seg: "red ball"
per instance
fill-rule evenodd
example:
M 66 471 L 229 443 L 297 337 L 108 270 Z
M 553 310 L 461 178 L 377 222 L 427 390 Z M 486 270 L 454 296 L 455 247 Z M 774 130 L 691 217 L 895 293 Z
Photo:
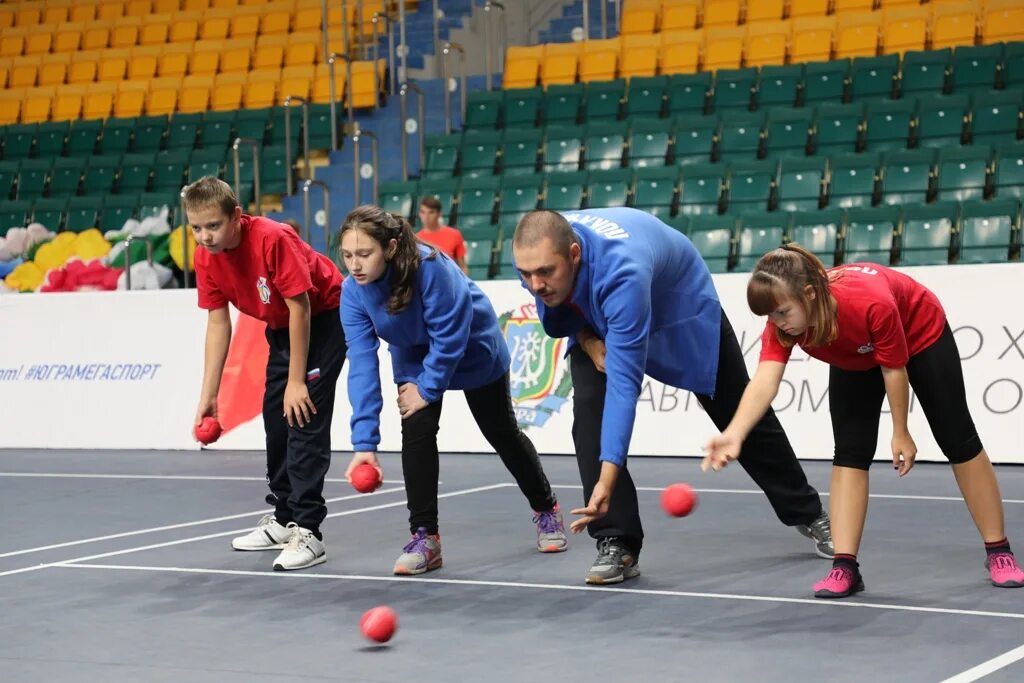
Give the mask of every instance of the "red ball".
M 661 496 L 661 505 L 667 514 L 674 517 L 684 517 L 691 513 L 696 506 L 697 502 L 697 498 L 696 494 L 690 486 L 684 483 L 676 483 L 665 488 Z
M 194 434 L 197 440 L 202 444 L 207 445 L 216 441 L 222 433 L 222 427 L 216 418 L 207 416 L 203 418 L 199 425 L 194 428 Z
M 381 482 L 377 469 L 368 463 L 364 463 L 359 465 L 352 471 L 350 479 L 354 489 L 361 493 L 368 493 L 374 491 L 380 486 Z
M 360 628 L 363 635 L 370 640 L 380 643 L 386 643 L 392 638 L 397 628 L 397 615 L 390 607 L 380 606 L 371 609 L 364 613 L 360 621 Z

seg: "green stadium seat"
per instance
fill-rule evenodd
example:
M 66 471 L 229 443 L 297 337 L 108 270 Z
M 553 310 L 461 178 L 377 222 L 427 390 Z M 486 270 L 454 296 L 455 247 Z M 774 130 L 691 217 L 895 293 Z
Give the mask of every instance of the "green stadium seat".
M 498 90 L 492 91 L 481 90 L 468 93 L 467 98 L 465 124 L 465 128 L 494 128 L 498 127 L 505 96 L 503 91 Z
M 837 208 L 869 207 L 874 203 L 877 187 L 877 180 L 880 164 L 880 155 L 868 153 L 856 155 L 844 155 L 831 158 L 830 171 L 829 206 Z
M 286 107 L 281 106 L 270 109 L 269 132 L 269 144 L 273 146 L 284 146 L 286 142 L 285 127 L 286 113 L 290 124 L 290 131 L 292 148 L 298 151 L 292 157 L 301 155 L 300 139 L 303 125 L 302 108 L 298 106 Z M 252 112 L 261 110 L 248 110 Z
M 458 206 L 459 206 L 458 215 L 459 225 L 467 226 L 493 223 L 500 178 L 483 176 L 475 178 L 464 178 L 460 184 Z
M 705 71 L 694 74 L 677 74 L 670 76 L 667 107 L 668 115 L 673 116 L 683 114 L 704 114 L 706 106 L 708 92 L 711 86 L 712 72 Z
M 1017 198 L 1007 198 L 988 201 L 966 201 L 961 204 L 958 263 L 977 263 L 1004 262 L 1009 259 L 1013 248 L 1014 225 L 1019 224 L 1020 208 Z
M 881 201 L 886 204 L 893 205 L 919 204 L 928 201 L 930 196 L 936 152 L 932 148 L 892 152 L 884 155 L 881 177 Z
M 903 210 L 899 257 L 898 265 L 932 265 L 949 263 L 952 235 L 957 220 L 958 206 L 955 202 L 936 202 L 929 205 L 908 205 Z
M 864 116 L 864 106 L 861 102 L 855 104 L 823 104 L 818 107 L 814 129 L 814 148 L 817 155 L 832 155 L 858 152 L 861 127 Z
M 203 115 L 202 113 L 175 113 L 171 118 L 168 129 L 167 148 L 172 150 L 185 149 L 191 149 L 196 146 Z M 111 125 L 108 121 L 103 137 L 106 137 L 106 130 Z M 101 139 L 101 148 L 104 143 Z
M 758 70 L 754 68 L 717 70 L 710 99 L 712 110 L 719 113 L 729 110 L 746 111 L 750 109 L 758 76 Z
M 67 143 L 67 155 L 72 156 L 85 156 L 93 154 L 96 150 L 98 139 L 103 129 L 103 122 L 99 120 L 79 120 L 72 123 Z
M 1024 42 L 1014 42 L 1006 44 L 1004 67 L 1002 76 L 1004 87 L 1009 90 L 1014 88 L 1019 89 L 1024 87 Z
M 456 211 L 456 200 L 459 190 L 460 178 L 437 178 L 421 179 L 418 186 L 420 199 L 427 197 L 435 197 L 442 204 L 442 215 L 446 216 L 451 220 L 453 215 Z M 418 207 L 413 207 L 414 215 Z
M 267 140 L 267 132 L 271 117 L 272 108 L 260 108 L 258 109 L 243 109 L 238 111 L 235 123 L 237 137 L 255 140 L 262 146 Z M 283 144 L 283 129 L 280 136 Z
M 497 260 L 497 267 L 495 274 L 495 279 L 518 279 L 518 274 L 513 263 L 512 242 L 511 238 L 502 240 Z
M 146 116 L 138 117 L 133 131 L 133 148 L 135 152 L 140 153 L 150 152 L 154 153 L 161 150 L 167 134 L 169 120 L 167 116 L 158 115 L 156 116 Z M 225 139 L 224 145 L 228 144 Z
M 723 273 L 729 270 L 730 261 L 737 220 L 734 216 L 704 215 L 694 215 L 689 218 L 689 230 L 687 235 L 703 258 L 709 269 L 713 273 Z
M 546 125 L 570 125 L 578 122 L 580 110 L 584 99 L 585 89 L 584 83 L 578 84 L 562 84 L 549 86 L 544 94 L 542 99 L 543 119 Z
M 625 113 L 627 118 L 638 117 L 659 117 L 664 109 L 669 85 L 669 76 L 637 77 L 631 78 L 627 89 Z
M 503 111 L 503 118 L 504 127 L 508 128 L 521 126 L 532 127 L 536 125 L 540 118 L 541 103 L 544 96 L 543 88 L 538 87 L 532 88 L 504 90 Z
M 185 175 L 189 165 L 192 149 L 171 149 L 157 153 L 154 164 L 151 185 L 154 192 L 180 191 L 185 183 Z
M 412 221 L 414 210 L 418 210 L 419 195 L 416 181 L 382 181 L 378 189 L 378 202 L 380 206 L 390 213 L 398 214 Z
M 809 63 L 805 66 L 802 94 L 802 102 L 806 105 L 815 105 L 823 103 L 836 103 L 844 101 L 847 81 L 849 77 L 850 59 L 840 59 L 832 61 Z
M 582 131 L 577 127 L 565 126 L 549 127 L 545 130 L 545 138 L 543 146 L 543 156 L 544 168 L 545 172 L 578 170 L 580 166 L 580 158 L 583 146 Z
M 896 207 L 879 207 L 875 208 L 851 208 L 846 211 L 845 219 L 843 257 L 843 263 L 869 262 L 889 266 L 892 262 L 892 255 L 895 235 L 900 224 L 900 209 Z
M 903 97 L 913 94 L 939 94 L 944 91 L 947 75 L 952 57 L 952 51 L 949 47 L 944 49 L 924 51 L 909 51 L 904 54 L 901 70 L 900 86 Z
M 772 107 L 795 107 L 804 76 L 804 65 L 795 64 L 793 65 L 768 66 L 760 67 L 756 98 L 759 108 Z
M 462 136 L 458 154 L 461 176 L 470 177 L 482 175 L 493 175 L 498 154 L 501 148 L 503 135 L 502 131 L 486 129 L 467 129 Z
M 62 156 L 65 146 L 66 140 L 70 131 L 70 122 L 66 121 L 40 123 L 37 130 L 35 152 L 37 158 Z
M 4 160 L 11 160 L 28 159 L 31 155 L 38 131 L 39 124 L 34 123 L 30 124 L 14 124 L 6 127 L 4 137 Z
M 820 157 L 810 157 L 808 158 L 790 158 L 781 160 L 778 178 L 778 196 L 777 209 L 781 211 L 816 211 L 821 205 L 821 200 L 828 172 L 827 159 Z
M 121 155 L 112 155 L 108 156 L 92 156 L 88 158 L 81 191 L 86 195 L 103 195 L 111 192 L 120 169 L 121 161 Z
M 140 220 L 153 216 L 159 216 L 165 207 L 172 216 L 176 207 L 180 203 L 179 196 L 179 192 L 171 191 L 159 192 L 142 193 L 139 197 L 138 216 Z
M 234 141 L 233 131 L 238 111 L 221 112 L 215 111 L 204 112 L 198 138 L 203 148 L 228 147 L 232 145 Z
M 618 207 L 627 206 L 632 180 L 632 169 L 619 169 L 593 171 L 589 173 L 587 185 L 587 207 L 596 208 Z
M 71 196 L 77 194 L 85 168 L 87 160 L 85 157 L 57 157 L 52 168 L 49 192 L 50 196 Z
M 765 157 L 770 158 L 797 157 L 806 156 L 809 142 L 809 132 L 813 125 L 814 109 L 788 109 L 782 108 L 769 110 L 765 130 Z
M 559 211 L 568 211 L 580 209 L 583 203 L 584 189 L 586 185 L 588 173 L 580 171 L 571 172 L 556 172 L 545 174 L 545 187 L 543 203 L 544 208 Z
M 223 171 L 225 164 L 225 148 L 221 148 L 193 150 L 191 158 L 186 180 L 190 183 L 207 176 L 213 176 L 220 177 Z
M 678 115 L 673 122 L 673 160 L 676 165 L 685 165 L 697 163 L 707 163 L 711 161 L 714 150 L 715 139 L 719 126 L 719 120 L 717 115 L 693 115 Z
M 1013 91 L 1000 91 L 978 92 L 974 94 L 974 100 L 970 124 L 972 144 L 988 144 L 993 145 L 1002 144 L 1020 137 L 1021 127 L 1021 109 L 1022 91 L 1018 89 Z
M 867 151 L 878 152 L 906 149 L 915 123 L 917 103 L 913 97 L 900 100 L 882 100 L 868 102 L 864 134 L 864 146 Z
M 130 146 L 136 123 L 136 118 L 111 118 L 106 121 L 98 144 L 99 153 L 104 155 L 121 154 L 127 152 Z
M 726 112 L 722 115 L 718 134 L 717 157 L 720 161 L 749 160 L 756 159 L 760 148 L 762 132 L 764 126 L 765 114 L 762 110 L 758 112 Z
M 308 136 L 310 149 L 327 150 L 331 148 L 331 138 L 332 122 L 329 103 L 309 105 L 309 125 Z M 297 138 L 293 158 L 299 157 L 302 153 Z M 343 136 L 339 133 L 337 137 L 340 145 Z M 338 119 L 343 118 L 339 112 Z
M 665 166 L 672 143 L 672 133 L 674 122 L 670 119 L 638 119 L 631 122 L 628 143 L 628 157 L 629 165 L 634 168 Z
M 853 60 L 850 73 L 850 92 L 852 100 L 856 101 L 868 99 L 874 99 L 891 98 L 895 92 L 900 66 L 899 55 L 894 54 L 875 57 L 860 57 Z
M 74 196 L 69 198 L 65 223 L 65 230 L 73 232 L 81 232 L 98 226 L 98 216 L 102 206 L 102 197 L 90 196 Z
M 962 46 L 955 48 L 952 60 L 951 79 L 952 92 L 960 92 L 981 90 L 986 91 L 996 87 L 998 73 L 1002 65 L 1004 48 L 1002 44 L 990 44 L 992 45 Z
M 625 95 L 626 82 L 623 78 L 611 81 L 591 82 L 586 86 L 583 108 L 583 121 L 606 120 L 619 118 L 620 107 Z
M 10 198 L 14 190 L 14 186 L 18 176 L 19 164 L 17 160 L 0 161 L 0 201 L 4 201 Z
M 24 159 L 20 164 L 18 177 L 17 194 L 17 199 L 29 199 L 41 197 L 44 193 L 53 163 L 53 159 Z
M 457 133 L 450 135 L 432 135 L 426 136 L 424 141 L 425 155 L 425 162 L 422 177 L 449 177 L 454 175 L 457 166 L 459 149 L 463 135 Z
M 584 141 L 584 169 L 589 170 L 605 170 L 621 167 L 628 131 L 628 123 L 624 121 L 599 121 L 587 123 Z
M 122 193 L 141 193 L 146 191 L 149 185 L 150 178 L 156 165 L 156 152 L 127 154 L 122 159 L 118 191 Z
M 815 211 L 799 211 L 792 214 L 788 236 L 790 241 L 797 243 L 809 250 L 821 259 L 826 266 L 832 266 L 838 264 L 837 244 L 843 221 L 842 211 L 838 209 L 826 209 Z
M 994 194 L 999 197 L 1013 197 L 1019 199 L 1024 198 L 1024 143 L 1011 143 L 997 147 L 994 181 Z
M 942 148 L 961 144 L 969 110 L 969 99 L 967 95 L 933 95 L 923 96 L 918 99 L 918 116 L 916 130 L 918 147 Z
M 666 220 L 672 213 L 675 202 L 679 172 L 678 167 L 649 167 L 635 170 L 633 206 Z
M 469 272 L 469 276 L 474 280 L 485 280 L 490 278 L 494 244 L 493 240 L 485 239 L 468 239 L 464 234 L 464 240 L 466 248 L 466 262 Z
M 718 164 L 703 163 L 683 166 L 680 171 L 679 213 L 693 216 L 717 214 L 720 209 L 722 189 L 725 184 L 726 165 Z
M 261 192 L 265 195 L 279 195 L 288 194 L 292 191 L 287 185 L 287 169 L 285 144 L 276 145 L 270 145 L 263 147 L 260 156 L 260 178 Z
M 63 228 L 63 221 L 68 205 L 68 197 L 58 197 L 40 198 L 34 202 L 33 211 L 32 222 L 41 224 L 48 229 L 57 232 Z
M 5 235 L 9 228 L 16 227 L 24 227 L 28 222 L 29 216 L 31 215 L 33 202 L 28 200 L 12 200 L 0 202 L 0 229 Z
M 515 226 L 522 217 L 528 212 L 536 209 L 543 191 L 543 178 L 538 175 L 513 175 L 501 177 L 499 196 L 499 224 L 503 226 Z
M 772 213 L 757 213 L 744 216 L 740 219 L 736 259 L 734 270 L 741 272 L 750 272 L 758 260 L 766 253 L 782 245 L 789 228 L 790 218 L 789 214 L 780 212 Z
M 940 200 L 956 200 L 981 199 L 987 194 L 987 178 L 991 168 L 992 149 L 986 145 L 975 145 L 970 147 L 942 149 L 939 152 L 939 161 L 937 169 L 937 186 L 936 197 Z
M 108 195 L 104 197 L 100 214 L 98 227 L 103 231 L 120 230 L 126 221 L 134 217 L 140 199 L 138 194 L 121 194 L 119 195 Z
M 759 161 L 736 162 L 731 165 L 728 183 L 727 213 L 737 215 L 766 212 L 771 209 L 772 191 L 778 175 L 778 162 L 774 160 L 763 160 Z
M 517 129 L 505 129 L 503 137 L 501 155 L 501 172 L 506 175 L 511 174 L 534 174 L 537 170 L 538 154 L 542 144 L 544 133 L 543 129 L 519 128 Z

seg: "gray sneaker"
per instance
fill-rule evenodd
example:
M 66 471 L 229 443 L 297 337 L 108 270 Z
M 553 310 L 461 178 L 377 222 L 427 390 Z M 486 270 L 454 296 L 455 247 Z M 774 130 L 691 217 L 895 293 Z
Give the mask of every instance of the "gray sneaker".
M 442 560 L 440 536 L 436 534 L 430 536 L 425 528 L 420 527 L 407 545 L 403 549 L 403 553 L 396 561 L 394 568 L 394 574 L 401 575 L 417 575 L 442 567 Z
M 820 515 L 809 525 L 798 525 L 795 527 L 798 532 L 804 536 L 811 539 L 815 542 L 815 552 L 821 557 L 827 559 L 832 559 L 834 554 L 834 548 L 829 517 L 827 511 L 823 509 Z
M 598 543 L 598 556 L 586 576 L 586 583 L 599 585 L 617 583 L 639 576 L 640 572 L 637 566 L 638 562 L 634 554 L 624 547 L 616 537 L 602 538 Z
M 564 524 L 559 505 L 556 504 L 550 512 L 536 512 L 533 520 L 537 528 L 537 549 L 543 553 L 556 553 L 565 551 L 567 547 L 567 539 Z

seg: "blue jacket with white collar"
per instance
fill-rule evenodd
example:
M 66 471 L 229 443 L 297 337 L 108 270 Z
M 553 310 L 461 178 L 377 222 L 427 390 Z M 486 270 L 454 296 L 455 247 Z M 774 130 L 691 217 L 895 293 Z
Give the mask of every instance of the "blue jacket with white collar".
M 547 307 L 539 297 L 535 297 L 542 324 L 551 337 L 570 337 L 570 345 L 575 344 L 574 334 L 587 325 L 605 342 L 607 385 L 602 424 L 601 459 L 621 466 L 626 460 L 644 373 L 665 384 L 703 394 L 713 395 L 717 376 L 721 317 L 721 304 L 704 261 L 689 239 L 651 215 L 631 208 L 592 209 L 563 213 L 579 239 L 583 255 L 570 298 L 558 307 Z
M 342 292 L 340 313 L 347 342 L 349 367 L 348 392 L 353 412 L 351 420 L 353 450 L 358 451 L 375 451 L 380 442 L 379 420 L 382 403 L 378 355 L 379 340 L 387 341 L 395 383 L 415 383 L 421 396 L 428 402 L 437 401 L 447 389 L 476 389 L 496 381 L 510 368 L 510 356 L 490 300 L 461 270 L 452 260 L 442 254 L 429 258 L 430 248 L 420 245 L 420 264 L 409 305 L 398 314 L 392 315 L 385 310 L 390 294 L 390 269 L 378 280 L 362 286 L 349 278 Z

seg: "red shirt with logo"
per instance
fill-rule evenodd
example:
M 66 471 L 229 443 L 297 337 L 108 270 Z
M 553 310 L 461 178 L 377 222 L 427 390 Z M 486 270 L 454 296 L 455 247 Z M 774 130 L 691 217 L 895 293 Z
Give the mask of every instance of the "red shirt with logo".
M 201 247 L 196 248 L 195 263 L 199 307 L 208 310 L 223 308 L 230 302 L 241 312 L 263 321 L 272 329 L 288 328 L 289 312 L 284 300 L 308 292 L 312 315 L 339 308 L 342 277 L 340 271 L 330 259 L 314 250 L 296 234 L 292 228 L 263 217 L 254 217 L 243 214 L 241 218 L 241 243 L 235 248 L 215 255 Z
M 439 229 L 432 231 L 424 229 L 416 234 L 417 238 L 436 247 L 442 252 L 446 254 L 453 260 L 457 261 L 466 256 L 466 248 L 463 237 L 458 229 L 447 226 L 440 226 Z
M 803 342 L 807 335 L 797 342 L 808 355 L 845 370 L 861 371 L 880 366 L 894 368 L 904 367 L 910 358 L 933 344 L 942 334 L 946 321 L 945 313 L 937 297 L 928 289 L 908 276 L 878 264 L 858 263 L 829 269 L 830 280 L 829 289 L 837 304 L 837 339 L 825 346 L 807 346 Z M 776 336 L 776 326 L 769 321 L 763 333 L 760 360 L 787 362 L 793 349 L 781 345 Z

